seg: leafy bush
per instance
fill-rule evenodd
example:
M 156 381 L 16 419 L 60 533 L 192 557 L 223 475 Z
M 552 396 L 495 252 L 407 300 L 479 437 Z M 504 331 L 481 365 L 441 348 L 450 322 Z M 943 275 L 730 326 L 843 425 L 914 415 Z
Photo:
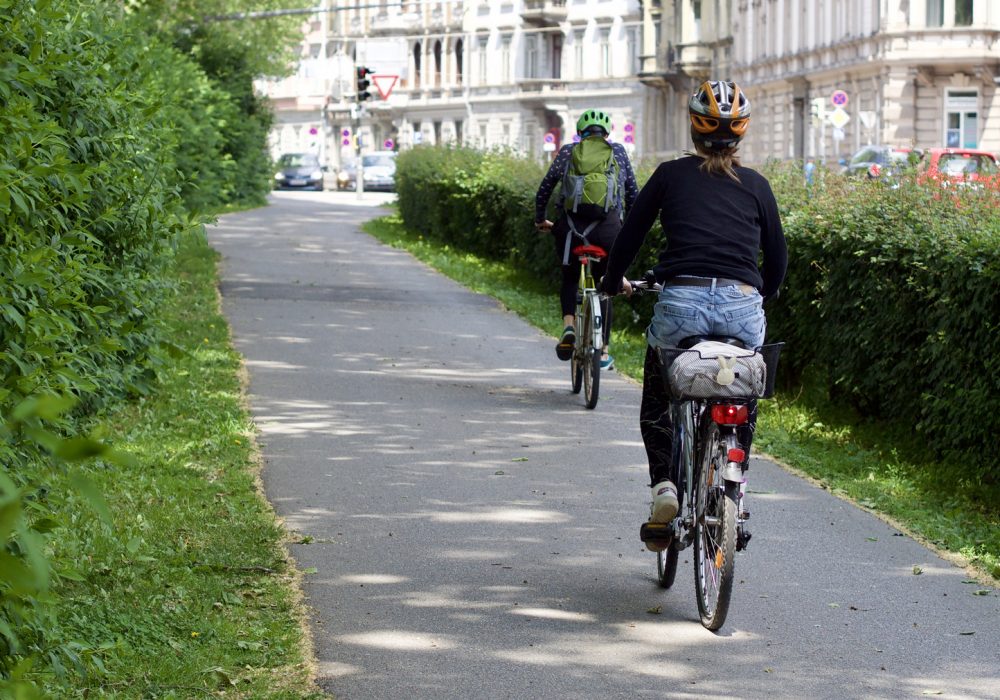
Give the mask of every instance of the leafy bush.
M 0 341 L 0 629 L 0 695 L 30 696 L 33 688 L 26 674 L 55 673 L 85 665 L 83 652 L 93 640 L 64 640 L 55 615 L 55 586 L 66 570 L 45 560 L 45 539 L 67 525 L 51 491 L 52 475 L 66 470 L 67 461 L 109 454 L 104 446 L 85 437 L 100 409 L 109 399 L 145 392 L 152 383 L 162 354 L 160 306 L 172 289 L 169 266 L 177 235 L 193 226 L 189 210 L 216 207 L 232 199 L 261 200 L 271 184 L 265 147 L 268 116 L 253 96 L 245 72 L 230 76 L 235 94 L 208 75 L 191 54 L 186 55 L 119 5 L 98 0 L 0 0 Z M 80 493 L 99 499 L 81 480 Z M 260 115 L 248 125 L 244 116 L 253 110 Z

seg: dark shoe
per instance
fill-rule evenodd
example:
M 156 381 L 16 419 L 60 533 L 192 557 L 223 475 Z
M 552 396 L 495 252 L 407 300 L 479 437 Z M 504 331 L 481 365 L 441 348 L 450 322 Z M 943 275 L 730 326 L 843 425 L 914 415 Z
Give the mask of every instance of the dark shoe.
M 575 331 L 573 326 L 567 326 L 564 330 L 559 342 L 556 347 L 556 353 L 558 358 L 563 361 L 567 361 L 571 359 L 575 343 Z

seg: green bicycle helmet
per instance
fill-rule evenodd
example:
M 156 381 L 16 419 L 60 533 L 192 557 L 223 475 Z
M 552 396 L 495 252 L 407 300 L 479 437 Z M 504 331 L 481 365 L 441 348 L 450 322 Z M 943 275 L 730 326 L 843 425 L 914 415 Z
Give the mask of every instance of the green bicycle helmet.
M 611 122 L 610 118 L 605 112 L 595 109 L 589 109 L 584 112 L 578 120 L 576 126 L 577 132 L 581 137 L 590 127 L 598 127 L 602 129 L 605 135 L 609 134 L 611 130 Z

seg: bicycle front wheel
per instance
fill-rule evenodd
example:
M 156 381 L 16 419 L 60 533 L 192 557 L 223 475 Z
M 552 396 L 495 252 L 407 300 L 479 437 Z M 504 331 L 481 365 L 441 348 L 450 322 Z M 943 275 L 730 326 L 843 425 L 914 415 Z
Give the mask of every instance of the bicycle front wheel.
M 576 394 L 580 393 L 583 384 L 584 370 L 583 364 L 581 361 L 581 353 L 579 349 L 579 341 L 574 348 L 570 363 L 571 377 L 572 393 Z
M 599 325 L 600 318 L 599 311 L 594 308 L 599 302 L 596 296 L 590 296 L 589 303 L 585 303 L 584 310 L 582 366 L 585 402 L 588 409 L 593 409 L 597 404 L 599 395 L 601 351 L 594 343 L 595 334 L 600 332 Z
M 666 549 L 657 553 L 657 564 L 658 582 L 661 588 L 668 589 L 673 585 L 675 578 L 678 564 L 679 552 L 675 547 L 672 541 L 670 545 Z
M 694 544 L 695 580 L 701 623 L 709 630 L 718 630 L 724 624 L 728 611 L 732 591 L 737 537 L 737 506 L 739 485 L 722 479 L 722 470 L 726 463 L 726 446 L 717 424 L 709 422 L 703 432 L 700 453 L 701 458 L 695 478 L 695 533 Z

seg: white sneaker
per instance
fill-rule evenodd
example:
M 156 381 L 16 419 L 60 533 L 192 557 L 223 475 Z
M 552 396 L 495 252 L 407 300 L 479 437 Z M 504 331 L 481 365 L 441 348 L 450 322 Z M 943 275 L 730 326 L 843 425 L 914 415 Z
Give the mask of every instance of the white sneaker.
M 679 505 L 676 487 L 670 480 L 658 482 L 652 489 L 652 497 L 653 499 L 651 511 L 650 522 L 661 523 L 667 523 L 671 522 L 678 512 Z

